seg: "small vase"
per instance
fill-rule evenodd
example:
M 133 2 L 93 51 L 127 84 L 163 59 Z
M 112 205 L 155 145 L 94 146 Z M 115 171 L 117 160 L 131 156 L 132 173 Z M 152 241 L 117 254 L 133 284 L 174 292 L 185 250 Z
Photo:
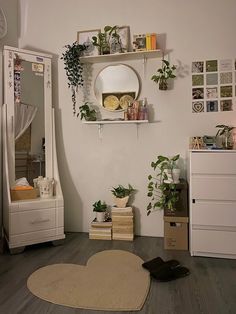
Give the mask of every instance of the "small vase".
M 166 80 L 160 80 L 159 85 L 159 90 L 167 90 L 168 86 L 168 84 Z
M 116 207 L 121 208 L 125 208 L 127 204 L 129 197 L 130 196 L 125 196 L 127 197 L 120 198 L 116 198 L 115 196 L 114 201 L 114 202 L 116 206 Z
M 172 168 L 172 173 L 173 183 L 177 184 L 177 183 L 181 182 L 179 181 L 180 175 L 180 169 L 176 168 L 174 168 L 173 170 Z

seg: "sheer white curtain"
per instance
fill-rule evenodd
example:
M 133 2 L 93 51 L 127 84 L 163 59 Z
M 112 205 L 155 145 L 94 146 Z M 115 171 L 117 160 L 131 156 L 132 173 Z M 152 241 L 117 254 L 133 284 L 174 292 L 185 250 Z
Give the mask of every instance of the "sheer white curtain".
M 15 140 L 19 138 L 26 130 L 29 126 L 33 120 L 35 116 L 37 111 L 37 107 L 36 106 L 22 103 L 15 103 Z

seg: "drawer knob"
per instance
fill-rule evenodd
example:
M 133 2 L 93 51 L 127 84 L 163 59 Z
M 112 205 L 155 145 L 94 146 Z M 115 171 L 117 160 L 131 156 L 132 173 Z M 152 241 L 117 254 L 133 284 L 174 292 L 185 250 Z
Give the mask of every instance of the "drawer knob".
M 42 223 L 50 221 L 50 219 L 39 219 L 31 221 L 31 224 L 35 224 Z

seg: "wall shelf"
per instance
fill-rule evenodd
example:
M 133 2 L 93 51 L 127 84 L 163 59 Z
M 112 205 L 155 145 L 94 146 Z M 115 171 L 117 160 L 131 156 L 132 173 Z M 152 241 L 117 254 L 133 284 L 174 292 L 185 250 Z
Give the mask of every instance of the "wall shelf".
M 98 120 L 96 121 L 82 121 L 82 123 L 87 124 L 95 124 L 99 125 L 110 124 L 142 124 L 150 122 L 147 120 Z
M 102 131 L 103 125 L 112 124 L 136 124 L 137 130 L 137 138 L 138 136 L 138 126 L 141 124 L 145 124 L 150 122 L 147 120 L 99 120 L 97 121 L 82 121 L 83 124 L 89 124 L 98 125 L 98 128 L 99 138 L 102 139 Z
M 163 53 L 162 50 L 158 49 L 157 50 L 143 51 L 132 52 L 113 54 L 103 55 L 93 56 L 89 56 L 81 57 L 80 59 L 81 63 L 100 63 L 104 62 L 121 61 L 131 60 L 138 59 L 143 59 L 152 58 L 163 57 Z

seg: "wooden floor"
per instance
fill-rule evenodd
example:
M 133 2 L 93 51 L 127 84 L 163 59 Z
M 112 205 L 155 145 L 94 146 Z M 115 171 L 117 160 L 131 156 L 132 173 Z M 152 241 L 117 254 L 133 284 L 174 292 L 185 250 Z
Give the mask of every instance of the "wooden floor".
M 57 263 L 74 263 L 85 265 L 89 257 L 97 252 L 108 249 L 119 249 L 126 250 L 138 255 L 145 261 L 160 255 L 164 260 L 173 258 L 177 259 L 191 270 L 190 276 L 166 283 L 152 280 L 149 294 L 142 310 L 138 312 L 125 312 L 127 313 L 164 314 L 236 314 L 236 260 L 194 257 L 190 257 L 189 253 L 185 251 L 167 251 L 163 250 L 163 239 L 159 238 L 145 237 L 136 237 L 134 242 L 89 240 L 87 233 L 72 233 L 67 235 L 64 245 L 55 247 L 48 243 L 26 248 L 25 252 L 21 254 L 11 256 L 8 252 L 0 256 L 0 314 L 13 314 L 17 313 L 26 314 L 42 314 L 46 313 L 61 314 L 72 314 L 79 313 L 83 314 L 124 313 L 124 312 L 108 312 L 77 309 L 51 304 L 32 295 L 28 290 L 26 286 L 26 281 L 29 275 L 37 269 L 46 265 Z

